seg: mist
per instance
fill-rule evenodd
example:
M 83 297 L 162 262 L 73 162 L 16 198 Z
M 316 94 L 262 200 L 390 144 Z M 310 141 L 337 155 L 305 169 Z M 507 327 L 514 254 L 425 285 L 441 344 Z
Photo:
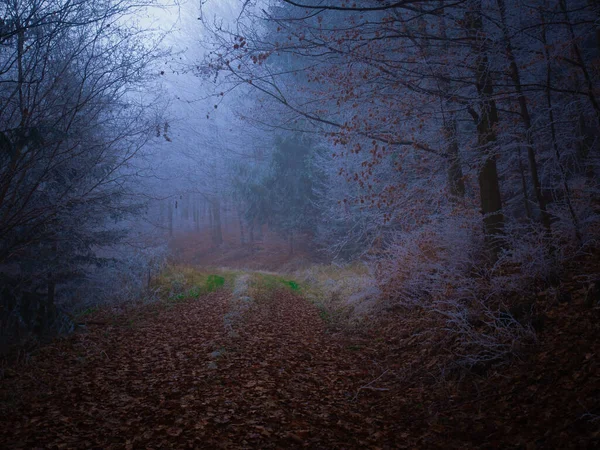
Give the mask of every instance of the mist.
M 410 1 L 240 0 L 4 0 L 0 7 L 0 410 L 4 417 L 0 442 L 7 448 L 222 448 L 467 448 L 474 447 L 591 448 L 599 438 L 598 313 L 600 309 L 600 72 L 599 5 L 592 1 L 536 0 L 530 3 L 508 0 Z

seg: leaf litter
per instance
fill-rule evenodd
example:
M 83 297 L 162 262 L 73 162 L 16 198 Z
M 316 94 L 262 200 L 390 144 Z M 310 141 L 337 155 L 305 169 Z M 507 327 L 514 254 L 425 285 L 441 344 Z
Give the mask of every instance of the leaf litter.
M 221 290 L 173 305 L 155 304 L 136 309 L 125 317 L 100 317 L 105 325 L 92 327 L 40 349 L 29 363 L 6 367 L 0 388 L 0 443 L 3 448 L 482 448 L 592 448 L 600 437 L 600 377 L 597 324 L 600 319 L 600 311 L 578 309 L 577 305 L 563 305 L 547 312 L 553 332 L 541 337 L 540 347 L 534 355 L 483 376 L 450 370 L 439 349 L 419 340 L 419 335 L 398 331 L 405 318 L 383 320 L 361 330 L 334 330 L 320 317 L 318 308 L 290 289 L 277 289 L 274 293 L 244 304 L 243 317 L 235 321 L 235 334 L 223 321 L 237 303 L 229 290 Z

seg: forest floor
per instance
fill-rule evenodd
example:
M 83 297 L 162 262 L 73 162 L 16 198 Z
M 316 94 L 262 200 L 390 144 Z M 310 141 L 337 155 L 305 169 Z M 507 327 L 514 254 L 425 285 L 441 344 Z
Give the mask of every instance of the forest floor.
M 402 330 L 394 319 L 348 330 L 333 325 L 320 308 L 304 297 L 304 287 L 279 275 L 258 272 L 226 271 L 211 274 L 189 269 L 173 269 L 162 277 L 163 300 L 118 311 L 107 309 L 87 312 L 78 319 L 86 325 L 73 335 L 55 341 L 3 368 L 0 383 L 0 448 L 514 448 L 599 448 L 600 440 L 599 308 L 588 310 L 577 304 L 561 304 L 548 312 L 546 328 L 534 353 L 482 376 L 448 369 L 438 350 L 419 341 L 418 335 Z

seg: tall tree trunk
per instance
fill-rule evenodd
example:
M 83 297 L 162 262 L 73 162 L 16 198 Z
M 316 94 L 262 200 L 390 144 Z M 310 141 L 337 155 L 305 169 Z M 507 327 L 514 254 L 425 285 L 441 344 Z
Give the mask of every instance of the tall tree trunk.
M 573 25 L 570 21 L 569 13 L 566 4 L 566 0 L 559 0 L 559 4 L 565 20 L 571 41 L 571 45 L 578 68 L 579 67 L 584 78 L 585 85 L 587 90 L 587 95 L 594 110 L 595 110 L 597 122 L 600 126 L 600 105 L 596 97 L 595 93 L 598 89 L 594 87 L 594 82 L 591 75 L 578 44 Z
M 463 198 L 465 193 L 465 188 L 464 177 L 461 165 L 459 150 L 457 131 L 457 123 L 455 113 L 451 110 L 452 106 L 449 100 L 450 90 L 449 76 L 448 78 L 445 73 L 440 82 L 442 107 L 445 109 L 443 123 L 443 134 L 446 141 L 447 148 L 447 152 L 449 156 L 449 165 L 447 174 L 448 182 L 451 198 Z M 444 43 L 442 46 L 442 51 L 448 53 L 447 28 L 443 7 L 443 1 L 439 1 L 440 15 L 440 35 Z
M 56 282 L 55 277 L 52 271 L 48 275 L 47 290 L 46 309 L 45 326 L 49 326 L 53 322 L 55 315 L 55 298 Z M 58 243 L 55 241 L 53 241 L 51 247 L 52 253 L 54 260 L 53 266 L 56 266 L 58 262 Z
M 184 199 L 183 197 L 182 202 L 182 216 L 185 221 L 189 220 L 189 216 L 190 200 L 189 194 L 186 194 Z
M 241 245 L 245 245 L 246 241 L 243 216 L 240 210 L 240 208 L 237 208 L 237 212 L 239 225 L 240 233 L 240 241 Z
M 456 119 L 453 113 L 450 113 L 450 117 L 444 120 L 444 133 L 448 147 L 449 162 L 449 166 L 447 174 L 450 193 L 453 198 L 463 198 L 465 194 L 465 186 L 459 153 L 459 149 L 458 140 L 456 135 L 457 131 Z
M 200 231 L 200 214 L 198 200 L 195 196 L 193 199 L 193 218 L 195 227 L 195 231 L 198 232 Z
M 48 329 L 47 328 L 51 326 L 54 320 L 55 314 L 55 298 L 56 284 L 51 273 L 49 279 L 47 286 L 47 293 L 44 321 L 44 328 Z
M 538 205 L 540 209 L 542 224 L 548 233 L 551 234 L 551 224 L 550 217 L 547 211 L 546 201 L 543 195 L 538 172 L 538 167 L 532 135 L 532 125 L 531 118 L 526 98 L 523 92 L 521 80 L 519 71 L 512 45 L 506 19 L 506 8 L 504 0 L 496 0 L 500 11 L 502 32 L 505 43 L 505 49 L 507 57 L 509 61 L 510 72 L 510 76 L 516 92 L 521 116 L 525 130 L 526 145 L 531 179 Z
M 569 214 L 575 230 L 576 237 L 581 244 L 582 238 L 579 221 L 572 204 L 572 198 L 568 182 L 566 170 L 561 160 L 561 156 L 557 140 L 557 135 L 554 114 L 551 88 L 552 76 L 552 69 L 547 42 L 546 25 L 544 11 L 540 8 L 540 12 L 542 27 L 542 42 L 544 45 L 544 54 L 546 65 L 546 82 L 545 91 L 549 117 L 552 143 L 557 164 L 559 168 L 563 189 Z
M 223 241 L 222 229 L 221 218 L 221 207 L 219 199 L 214 198 L 211 203 L 212 217 L 212 230 L 213 244 L 216 246 L 222 245 Z
M 171 199 L 170 201 L 169 199 L 167 215 L 168 213 L 168 221 L 169 237 L 173 237 L 174 232 L 173 227 L 174 229 L 173 220 L 173 213 L 174 215 L 173 207 L 173 203 Z
M 161 200 L 159 204 L 159 222 L 161 226 L 164 226 L 166 222 L 166 217 L 165 206 L 164 201 Z
M 488 248 L 493 261 L 497 259 L 502 246 L 501 238 L 504 232 L 504 220 L 495 151 L 495 144 L 497 139 L 495 127 L 498 123 L 498 113 L 496 103 L 493 97 L 493 88 L 487 52 L 483 38 L 483 27 L 481 11 L 481 2 L 478 1 L 475 10 L 467 13 L 466 20 L 469 33 L 475 44 L 476 59 L 475 66 L 475 83 L 479 98 L 479 114 L 470 110 L 475 119 L 477 127 L 477 140 L 483 159 L 483 164 L 479 172 L 478 178 L 485 236 Z
M 25 26 L 18 22 L 14 25 L 20 29 L 17 34 L 17 84 L 19 107 L 21 115 L 19 126 L 17 132 L 20 135 L 25 136 L 25 130 L 28 119 L 28 112 L 25 103 L 25 98 L 23 90 L 25 83 L 25 79 L 23 63 L 25 48 Z M 11 182 L 16 173 L 18 164 L 24 149 L 23 143 L 18 141 L 24 140 L 19 137 L 14 141 L 9 143 L 11 159 L 7 177 L 5 174 L 5 179 L 0 190 L 0 204 L 4 203 L 12 183 Z M 7 208 L 2 218 L 2 222 L 5 222 L 11 212 L 11 208 Z
M 528 219 L 531 219 L 532 216 L 531 209 L 529 202 L 528 188 L 525 175 L 525 169 L 523 165 L 522 158 L 522 152 L 521 147 L 519 147 L 518 156 L 519 169 L 522 187 L 524 203 L 526 214 Z

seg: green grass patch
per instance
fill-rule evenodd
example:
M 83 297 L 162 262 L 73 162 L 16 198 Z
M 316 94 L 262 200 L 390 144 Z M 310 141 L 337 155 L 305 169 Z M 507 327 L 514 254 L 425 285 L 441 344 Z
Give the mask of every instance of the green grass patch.
M 225 286 L 225 277 L 217 275 L 211 274 L 207 276 L 202 285 L 197 285 L 188 290 L 184 292 L 176 293 L 178 294 L 173 293 L 169 298 L 170 300 L 175 301 L 181 301 L 192 298 L 197 298 L 201 296 L 209 293 L 214 292 L 221 288 Z
M 196 268 L 183 266 L 170 266 L 158 277 L 154 281 L 154 285 L 159 291 L 162 297 L 170 302 L 180 302 L 189 299 L 194 299 L 206 294 L 216 291 L 225 287 L 232 288 L 238 272 L 232 271 L 218 270 L 206 272 Z
M 169 301 L 175 302 L 179 302 L 184 300 L 186 299 L 186 295 L 182 293 L 178 294 L 171 295 L 169 298 Z
M 160 276 L 155 279 L 154 283 L 161 293 L 161 297 L 169 303 L 176 303 L 198 298 L 209 293 L 222 289 L 234 289 L 236 278 L 243 275 L 250 275 L 248 285 L 248 295 L 253 298 L 270 298 L 274 292 L 284 289 L 297 293 L 303 294 L 305 287 L 300 282 L 278 274 L 262 272 L 246 272 L 239 270 L 214 269 L 210 270 L 184 266 L 169 266 Z
M 269 297 L 278 290 L 287 289 L 299 293 L 302 289 L 301 285 L 296 280 L 290 280 L 279 275 L 260 272 L 252 274 L 250 281 L 250 289 L 252 292 L 251 296 L 254 298 Z
M 291 290 L 296 292 L 299 291 L 300 291 L 300 287 L 298 283 L 292 280 L 288 281 L 286 281 L 285 284 L 287 284 L 290 288 Z
M 213 274 L 209 275 L 206 281 L 204 288 L 206 292 L 212 292 L 224 286 L 225 284 L 225 278 L 221 276 L 217 275 L 211 275 Z

